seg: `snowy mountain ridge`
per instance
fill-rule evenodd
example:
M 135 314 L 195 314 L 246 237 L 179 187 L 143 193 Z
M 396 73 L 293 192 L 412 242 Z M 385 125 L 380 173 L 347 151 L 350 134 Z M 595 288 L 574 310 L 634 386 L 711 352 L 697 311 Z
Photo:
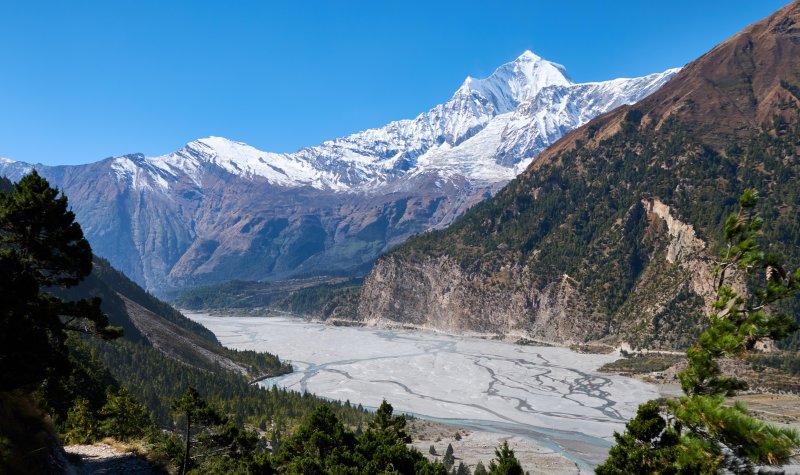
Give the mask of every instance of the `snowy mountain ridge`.
M 510 180 L 523 170 L 536 155 L 567 132 L 620 105 L 635 102 L 656 90 L 679 70 L 673 69 L 640 78 L 618 79 L 603 82 L 575 83 L 569 79 L 563 66 L 545 60 L 527 50 L 518 58 L 501 66 L 485 79 L 467 78 L 449 100 L 412 119 L 394 121 L 383 127 L 370 129 L 287 154 L 262 151 L 243 143 L 220 137 L 208 137 L 193 141 L 177 151 L 157 157 L 130 155 L 114 158 L 111 166 L 120 181 L 139 189 L 147 188 L 168 191 L 170 185 L 185 175 L 198 187 L 207 168 L 213 166 L 248 180 L 263 180 L 274 186 L 290 188 L 308 187 L 337 192 L 379 192 L 381 187 L 406 175 L 415 176 L 433 172 L 445 177 L 461 175 L 467 179 L 483 183 L 493 183 Z

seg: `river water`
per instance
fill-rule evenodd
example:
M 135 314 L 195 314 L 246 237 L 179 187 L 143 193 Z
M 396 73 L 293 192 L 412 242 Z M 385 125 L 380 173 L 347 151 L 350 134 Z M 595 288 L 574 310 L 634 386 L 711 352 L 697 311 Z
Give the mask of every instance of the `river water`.
M 639 403 L 659 396 L 655 387 L 633 379 L 597 373 L 597 367 L 616 358 L 610 355 L 578 354 L 564 348 L 515 345 L 503 342 L 414 331 L 330 326 L 287 317 L 223 317 L 184 313 L 212 330 L 223 344 L 230 347 L 271 352 L 292 363 L 294 370 L 292 374 L 266 380 L 260 384 L 278 386 L 375 408 L 385 399 L 398 411 L 461 427 L 529 438 L 564 455 L 583 468 L 590 468 L 604 459 L 612 442 L 612 433 L 623 429 L 625 421 L 633 416 Z

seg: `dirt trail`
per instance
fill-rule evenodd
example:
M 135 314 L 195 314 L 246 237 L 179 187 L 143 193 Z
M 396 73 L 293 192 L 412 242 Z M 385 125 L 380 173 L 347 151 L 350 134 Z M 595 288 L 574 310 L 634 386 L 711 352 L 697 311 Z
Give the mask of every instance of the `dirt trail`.
M 164 473 L 155 469 L 144 459 L 132 453 L 123 452 L 106 443 L 100 443 L 93 445 L 72 445 L 63 447 L 68 454 L 80 455 L 83 464 L 75 466 L 75 473 L 79 475 L 131 474 L 154 475 L 160 475 Z

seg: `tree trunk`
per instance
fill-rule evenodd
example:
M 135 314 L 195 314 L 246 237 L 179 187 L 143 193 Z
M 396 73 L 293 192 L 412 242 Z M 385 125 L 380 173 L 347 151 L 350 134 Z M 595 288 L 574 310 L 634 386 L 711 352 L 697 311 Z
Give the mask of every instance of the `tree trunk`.
M 186 438 L 185 453 L 184 457 L 181 471 L 181 475 L 185 475 L 187 470 L 190 452 L 190 429 L 191 417 L 187 410 L 186 431 Z

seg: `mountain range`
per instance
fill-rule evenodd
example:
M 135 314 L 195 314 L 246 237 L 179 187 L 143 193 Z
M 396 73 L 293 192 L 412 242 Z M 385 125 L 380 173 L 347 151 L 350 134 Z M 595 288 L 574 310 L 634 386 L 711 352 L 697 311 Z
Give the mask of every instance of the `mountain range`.
M 410 326 L 454 332 L 471 332 L 558 343 L 597 341 L 647 348 L 682 348 L 692 343 L 707 322 L 705 310 L 715 301 L 712 284 L 715 262 L 722 245 L 722 222 L 738 204 L 737 197 L 747 188 L 755 188 L 762 196 L 760 208 L 765 224 L 761 237 L 770 243 L 769 251 L 796 265 L 800 257 L 800 2 L 795 2 L 742 31 L 688 65 L 660 89 L 638 102 L 601 115 L 557 141 L 494 197 L 475 206 L 447 229 L 418 235 L 378 260 L 365 280 L 359 298 L 332 303 L 321 313 L 323 318 L 353 320 L 368 324 Z M 800 299 L 795 299 L 786 312 L 800 316 Z
M 269 280 L 322 275 L 348 275 L 366 271 L 377 256 L 417 233 L 446 227 L 471 206 L 489 197 L 525 169 L 539 153 L 569 131 L 618 106 L 635 102 L 657 90 L 678 72 L 674 69 L 640 78 L 588 83 L 573 83 L 562 66 L 543 59 L 528 51 L 484 79 L 467 78 L 449 100 L 410 120 L 402 120 L 286 154 L 264 152 L 245 144 L 219 137 L 199 139 L 174 152 L 154 158 L 135 153 L 77 166 L 45 166 L 0 159 L 0 174 L 15 180 L 34 168 L 66 194 L 95 252 L 150 290 L 163 290 L 231 280 Z

